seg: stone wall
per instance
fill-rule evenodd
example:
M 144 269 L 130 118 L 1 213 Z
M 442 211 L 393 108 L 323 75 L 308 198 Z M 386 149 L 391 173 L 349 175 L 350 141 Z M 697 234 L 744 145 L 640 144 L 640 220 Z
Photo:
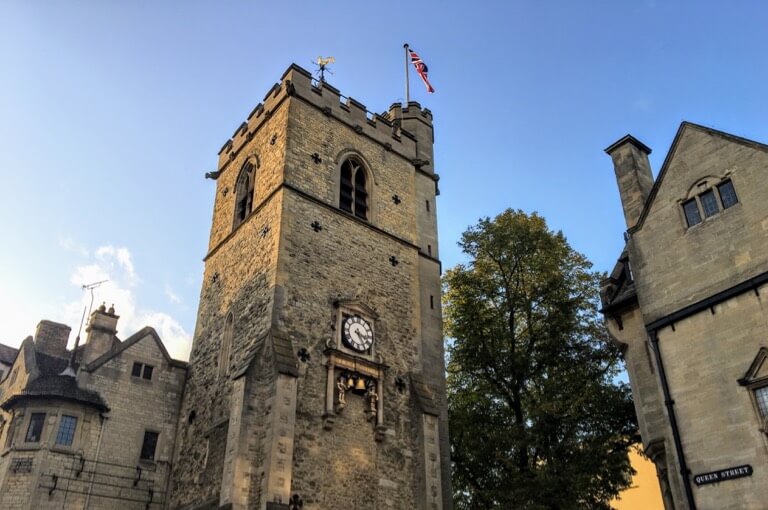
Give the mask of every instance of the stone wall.
M 368 113 L 363 105 L 326 84 L 313 83 L 307 72 L 293 65 L 221 150 L 212 228 L 180 427 L 172 507 L 231 504 L 233 508 L 265 508 L 268 503 L 284 503 L 294 494 L 300 494 L 307 510 L 338 508 L 422 508 L 428 499 L 418 495 L 426 487 L 424 457 L 424 427 L 418 406 L 407 385 L 410 375 L 426 372 L 442 416 L 428 428 L 433 437 L 437 431 L 440 454 L 433 454 L 442 468 L 443 494 L 450 494 L 444 395 L 438 247 L 436 230 L 435 183 L 430 162 L 416 161 L 418 157 L 431 157 L 431 113 L 409 104 L 406 122 L 418 123 L 419 137 L 401 129 L 399 119 Z M 381 381 L 383 422 L 377 427 L 361 397 L 350 393 L 350 405 L 338 415 L 329 418 L 327 349 L 337 337 L 338 300 L 353 300 L 376 310 L 376 362 L 388 365 Z M 346 154 L 355 153 L 367 166 L 369 194 L 369 218 L 362 221 L 338 209 L 339 167 Z M 238 173 L 247 160 L 257 165 L 253 212 L 238 227 L 233 221 Z M 220 377 L 218 360 L 226 315 L 234 313 L 234 337 L 229 375 Z M 298 362 L 295 354 L 303 349 L 310 355 Z M 398 376 L 407 382 L 398 390 L 394 382 Z M 219 438 L 226 435 L 223 457 Z
M 410 421 L 409 407 L 414 405 L 408 395 L 396 392 L 394 379 L 420 368 L 418 355 L 418 323 L 414 313 L 414 295 L 418 280 L 414 278 L 418 260 L 417 250 L 382 235 L 371 235 L 370 227 L 352 220 L 344 214 L 318 206 L 304 198 L 288 193 L 284 215 L 284 238 L 278 284 L 284 289 L 285 303 L 277 312 L 278 326 L 292 338 L 297 348 L 305 347 L 311 356 L 305 375 L 300 379 L 296 425 L 294 468 L 294 491 L 304 497 L 309 510 L 355 506 L 364 501 L 353 501 L 348 498 L 363 498 L 376 508 L 416 508 L 413 493 L 413 457 L 416 453 L 414 426 Z M 323 415 L 325 411 L 327 374 L 323 353 L 329 341 L 335 338 L 336 310 L 332 304 L 339 299 L 357 299 L 376 310 L 380 317 L 375 324 L 376 355 L 389 366 L 384 382 L 384 423 L 388 430 L 383 443 L 375 442 L 373 425 L 364 418 L 362 398 L 350 395 L 348 407 L 337 417 L 331 430 L 323 430 Z M 311 219 L 323 224 L 323 230 L 316 233 L 308 226 Z M 400 262 L 394 267 L 389 260 L 392 255 Z M 330 469 L 317 469 L 321 465 L 328 465 Z
M 78 476 L 81 458 L 93 459 L 97 447 L 100 424 L 98 412 L 81 405 L 53 400 L 38 400 L 28 406 L 15 409 L 16 426 L 12 430 L 14 437 L 11 448 L 6 448 L 4 442 L 0 459 L 0 507 L 12 509 L 40 508 L 45 509 L 67 509 L 82 508 L 90 485 L 90 473 L 94 468 L 94 463 L 88 463 Z M 72 446 L 56 445 L 56 439 L 61 415 L 77 416 L 78 422 Z M 24 443 L 31 413 L 45 413 L 45 420 L 40 441 L 36 443 Z M 106 508 L 97 506 L 92 508 Z
M 632 234 L 634 247 L 631 253 L 632 268 L 636 276 L 638 293 L 646 322 L 652 322 L 665 314 L 702 299 L 768 269 L 768 184 L 765 174 L 768 163 L 768 150 L 755 148 L 693 126 L 684 127 L 656 195 L 641 228 Z M 710 187 L 726 176 L 731 177 L 740 203 L 687 229 L 681 202 L 705 180 Z
M 649 348 L 647 327 L 657 338 L 694 496 L 698 508 L 739 509 L 763 509 L 766 498 L 768 439 L 751 390 L 739 383 L 765 343 L 768 319 L 764 296 L 768 288 L 751 279 L 768 271 L 768 182 L 764 177 L 768 161 L 768 147 L 696 125 L 682 124 L 637 226 L 631 228 L 627 247 L 639 304 L 610 313 L 610 333 L 627 347 L 625 354 L 644 446 L 662 476 L 662 493 L 668 478 L 667 497 L 674 497 L 676 508 L 688 508 L 667 409 L 663 408 L 662 388 L 653 351 Z M 688 228 L 681 204 L 725 180 L 732 180 L 739 202 Z M 752 476 L 709 485 L 695 486 L 695 475 L 746 464 L 753 466 Z M 747 286 L 741 291 L 718 295 L 741 284 Z M 692 312 L 685 307 L 704 304 Z
M 227 434 L 232 386 L 232 376 L 249 363 L 264 336 L 270 330 L 277 251 L 282 203 L 282 161 L 285 144 L 285 124 L 287 120 L 287 108 L 283 101 L 236 152 L 234 158 L 223 160 L 223 168 L 217 182 L 209 253 L 206 262 L 195 333 L 190 358 L 190 366 L 178 433 L 180 441 L 174 475 L 173 507 L 219 499 L 223 472 L 223 456 L 219 459 L 219 449 L 223 449 Z M 234 230 L 235 187 L 239 172 L 247 160 L 258 161 L 252 213 Z M 219 361 L 226 317 L 231 312 L 234 318 L 233 341 L 226 375 L 220 376 Z
M 185 384 L 186 372 L 184 365 L 169 360 L 160 348 L 154 334 L 144 330 L 138 339 L 127 341 L 132 344 L 91 372 L 80 371 L 79 378 L 80 385 L 99 393 L 110 408 L 103 429 L 102 445 L 98 457 L 99 469 L 116 476 L 135 476 L 137 467 L 142 467 L 142 479 L 151 480 L 154 501 L 166 502 L 169 494 L 169 477 L 176 441 L 176 429 L 179 419 L 179 409 Z M 144 433 L 148 430 L 159 434 L 154 462 L 141 461 L 140 456 Z M 132 376 L 132 369 L 135 362 L 154 367 L 151 380 Z M 113 508 L 116 503 L 108 498 L 94 498 L 91 505 Z M 115 491 L 105 489 L 98 492 L 113 497 Z M 136 497 L 144 499 L 148 493 Z

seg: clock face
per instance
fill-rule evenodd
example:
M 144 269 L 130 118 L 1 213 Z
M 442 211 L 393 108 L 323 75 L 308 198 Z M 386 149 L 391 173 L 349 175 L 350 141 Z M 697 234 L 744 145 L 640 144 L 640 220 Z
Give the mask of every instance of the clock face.
M 358 352 L 365 352 L 373 345 L 373 332 L 369 323 L 360 317 L 356 316 L 348 316 L 344 318 L 342 338 L 346 346 Z

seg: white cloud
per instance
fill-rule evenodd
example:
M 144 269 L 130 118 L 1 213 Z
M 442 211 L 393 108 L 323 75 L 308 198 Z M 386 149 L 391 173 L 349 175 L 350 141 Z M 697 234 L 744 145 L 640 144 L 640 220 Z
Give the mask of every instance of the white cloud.
M 60 247 L 66 251 L 77 253 L 84 257 L 88 257 L 89 255 L 88 249 L 83 245 L 75 241 L 70 237 L 59 237 L 58 243 Z
M 125 278 L 127 284 L 132 286 L 137 283 L 137 279 L 134 267 L 130 253 L 127 248 L 122 247 L 116 248 L 110 245 L 98 247 L 95 254 L 97 260 L 105 264 L 108 264 L 110 268 L 120 270 L 120 276 Z
M 103 300 L 107 307 L 114 305 L 116 313 L 120 318 L 118 322 L 118 336 L 124 339 L 147 325 L 155 329 L 172 357 L 187 360 L 191 346 L 191 336 L 176 319 L 166 312 L 139 307 L 136 302 L 136 289 L 140 279 L 135 271 L 130 252 L 126 247 L 101 246 L 96 250 L 93 263 L 76 267 L 70 279 L 73 284 L 81 286 L 103 281 L 105 282 L 93 289 L 93 308 L 98 307 Z M 68 303 L 63 306 L 62 315 L 66 316 L 66 323 L 72 326 L 75 336 L 83 314 L 91 305 L 91 292 L 84 292 L 80 300 Z M 166 295 L 170 289 L 173 296 L 180 301 L 167 285 Z M 84 332 L 80 339 L 84 341 Z
M 170 303 L 175 304 L 179 304 L 181 303 L 181 299 L 174 291 L 170 285 L 166 283 L 164 291 Z

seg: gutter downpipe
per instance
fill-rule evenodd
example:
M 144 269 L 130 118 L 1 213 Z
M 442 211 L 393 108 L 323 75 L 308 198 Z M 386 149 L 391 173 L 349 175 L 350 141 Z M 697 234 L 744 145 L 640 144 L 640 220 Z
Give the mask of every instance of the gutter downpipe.
M 680 469 L 684 490 L 688 504 L 690 510 L 696 510 L 696 506 L 690 480 L 690 473 L 685 458 L 674 408 L 674 401 L 671 397 L 668 383 L 660 349 L 657 333 L 657 329 L 649 329 L 648 332 L 652 344 L 663 393 L 664 401 L 667 411 L 672 432 L 675 449 Z

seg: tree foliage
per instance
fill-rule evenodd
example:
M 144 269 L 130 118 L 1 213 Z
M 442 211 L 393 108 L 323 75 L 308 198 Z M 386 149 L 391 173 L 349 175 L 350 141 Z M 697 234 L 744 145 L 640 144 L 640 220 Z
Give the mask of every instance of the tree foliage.
M 542 217 L 508 209 L 493 220 L 486 218 L 464 233 L 459 244 L 472 261 L 449 270 L 444 276 L 446 333 L 452 340 L 448 348 L 448 392 L 455 507 L 459 510 L 514 509 L 610 509 L 609 501 L 630 483 L 632 471 L 627 450 L 637 440 L 635 415 L 628 386 L 615 380 L 620 367 L 620 352 L 611 344 L 598 312 L 599 273 L 591 271 L 591 262 L 570 247 L 562 233 L 550 231 Z

